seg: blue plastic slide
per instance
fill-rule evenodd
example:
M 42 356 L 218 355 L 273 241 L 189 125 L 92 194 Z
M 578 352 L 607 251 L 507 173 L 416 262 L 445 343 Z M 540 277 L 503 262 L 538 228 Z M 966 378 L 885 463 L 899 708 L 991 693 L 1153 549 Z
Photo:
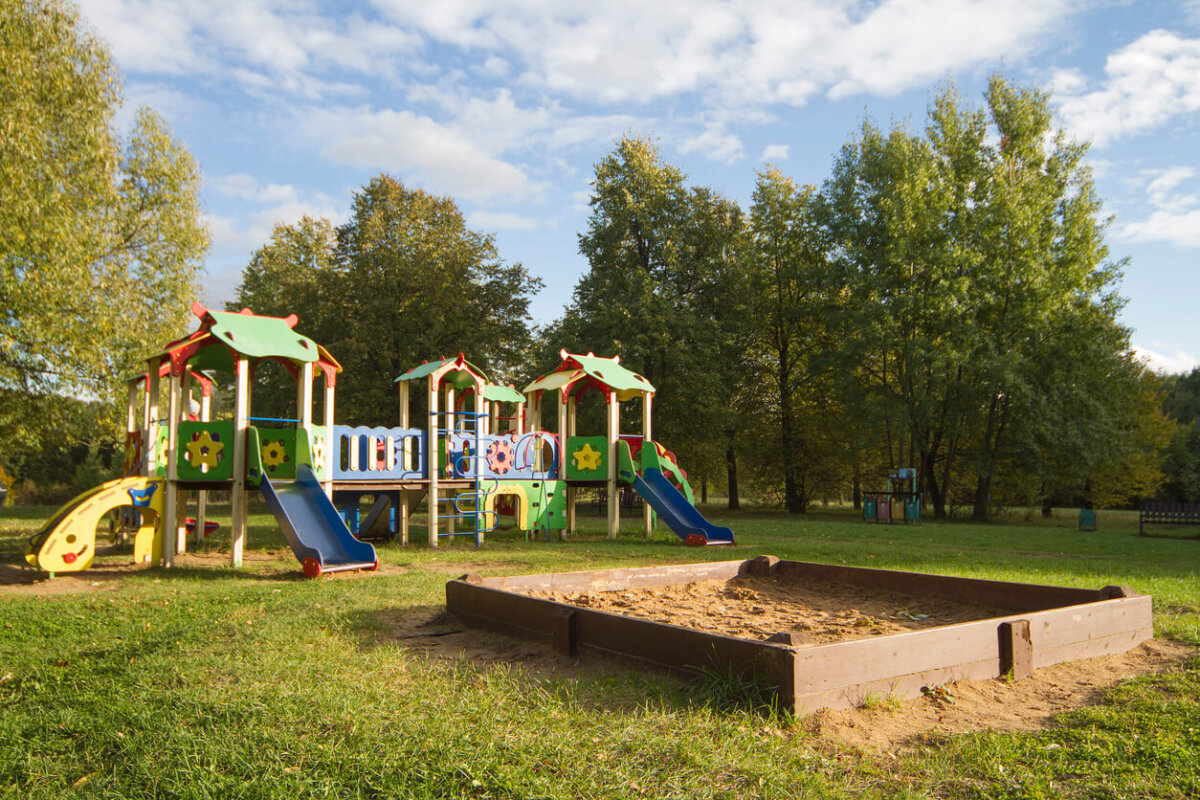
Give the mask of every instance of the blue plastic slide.
M 734 535 L 730 528 L 715 525 L 709 522 L 663 474 L 659 469 L 647 467 L 634 479 L 634 487 L 676 534 L 689 545 L 717 545 L 734 544 Z
M 295 481 L 273 485 L 265 475 L 260 484 L 260 490 L 268 506 L 276 518 L 306 575 L 312 578 L 326 572 L 364 569 L 373 570 L 378 568 L 378 560 L 373 545 L 355 540 L 309 466 L 300 463 Z

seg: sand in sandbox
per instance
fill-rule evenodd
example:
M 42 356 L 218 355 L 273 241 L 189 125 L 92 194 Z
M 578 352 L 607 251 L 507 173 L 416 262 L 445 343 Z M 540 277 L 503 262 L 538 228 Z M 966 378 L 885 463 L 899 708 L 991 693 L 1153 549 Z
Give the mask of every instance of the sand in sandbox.
M 793 633 L 792 642 L 801 646 L 823 644 L 986 619 L 1011 614 L 1012 610 L 869 589 L 842 584 L 761 577 L 742 576 L 729 580 L 712 580 L 648 589 L 564 594 L 548 592 L 530 592 L 534 597 L 727 636 L 763 640 L 780 633 Z

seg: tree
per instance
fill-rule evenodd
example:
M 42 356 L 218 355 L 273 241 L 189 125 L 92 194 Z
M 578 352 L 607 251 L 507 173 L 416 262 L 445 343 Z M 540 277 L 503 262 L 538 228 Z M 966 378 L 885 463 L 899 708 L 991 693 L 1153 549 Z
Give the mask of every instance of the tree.
M 689 469 L 715 475 L 725 458 L 725 429 L 730 425 L 729 400 L 737 381 L 738 351 L 729 329 L 738 321 L 744 282 L 737 279 L 736 246 L 743 220 L 737 206 L 706 187 L 687 187 L 684 172 L 664 162 L 655 144 L 650 139 L 626 136 L 596 167 L 588 229 L 579 238 L 580 250 L 591 266 L 577 284 L 572 303 L 554 330 L 563 348 L 609 356 L 619 353 L 623 364 L 644 375 L 656 388 L 654 437 L 676 450 Z
M 757 453 L 771 475 L 782 478 L 785 509 L 803 513 L 810 498 L 831 471 L 840 435 L 846 435 L 841 409 L 834 403 L 829 370 L 819 357 L 833 346 L 825 337 L 829 288 L 824 231 L 815 208 L 817 199 L 814 186 L 799 187 L 775 168 L 759 173 L 753 196 L 742 258 L 749 272 L 752 300 L 749 312 L 750 347 L 746 351 L 748 363 L 745 398 L 752 417 L 763 422 L 757 433 Z
M 1084 159 L 1086 147 L 1053 130 L 1048 95 L 991 78 L 986 109 L 968 110 L 950 89 L 936 97 L 923 138 L 896 127 L 887 137 L 868 123 L 859 139 L 846 146 L 826 187 L 836 252 L 845 278 L 840 324 L 863 373 L 847 375 L 843 385 L 850 403 L 880 427 L 888 444 L 918 462 L 924 490 L 941 516 L 954 481 L 970 475 L 974 517 L 985 519 L 992 502 L 993 481 L 1003 468 L 1031 469 L 1069 451 L 1085 471 L 1110 456 L 1132 406 L 1117 399 L 1135 395 L 1139 369 L 1130 369 L 1128 333 L 1115 319 L 1122 303 L 1115 290 L 1121 266 L 1108 260 L 1101 206 Z
M 56 408 L 55 396 L 89 395 L 109 402 L 108 414 L 100 417 L 101 429 L 112 431 L 118 383 L 139 368 L 139 359 L 183 332 L 208 241 L 198 205 L 199 172 L 189 153 L 173 140 L 161 118 L 145 108 L 137 112 L 131 134 L 123 140 L 114 129 L 114 115 L 121 104 L 118 77 L 102 44 L 82 28 L 75 9 L 61 0 L 15 0 L 0 7 L 0 176 L 0 389 L 9 401 L 0 415 L 6 442 L 31 444 L 50 434 L 58 417 L 38 412 Z
M 336 280 L 336 230 L 329 221 L 305 216 L 293 225 L 279 223 L 274 226 L 270 241 L 257 250 L 244 270 L 233 301 L 226 304 L 226 309 L 234 312 L 249 307 L 255 314 L 283 317 L 295 313 L 299 319 L 298 330 L 324 345 L 336 334 L 335 316 L 326 313 L 324 303 L 331 302 L 332 282 Z M 256 376 L 253 400 L 256 415 L 280 418 L 296 418 L 296 393 L 294 380 L 281 368 L 261 370 Z
M 1164 382 L 1163 411 L 1176 423 L 1163 467 L 1167 479 L 1164 494 L 1168 499 L 1178 502 L 1200 502 L 1200 368 L 1195 368 L 1189 373 L 1168 376 Z
M 244 272 L 234 305 L 273 315 L 298 314 L 299 328 L 329 349 L 345 368 L 338 382 L 338 420 L 350 424 L 379 424 L 396 417 L 395 377 L 422 362 L 462 352 L 494 378 L 511 381 L 528 361 L 530 344 L 528 305 L 541 284 L 520 265 L 501 262 L 493 237 L 469 229 L 454 200 L 407 188 L 393 177 L 380 174 L 354 195 L 351 219 L 335 231 L 327 221 L 306 219 L 294 226 L 277 226 L 271 241 L 257 252 Z M 265 408 L 286 407 L 294 400 L 294 389 L 282 384 L 255 387 Z

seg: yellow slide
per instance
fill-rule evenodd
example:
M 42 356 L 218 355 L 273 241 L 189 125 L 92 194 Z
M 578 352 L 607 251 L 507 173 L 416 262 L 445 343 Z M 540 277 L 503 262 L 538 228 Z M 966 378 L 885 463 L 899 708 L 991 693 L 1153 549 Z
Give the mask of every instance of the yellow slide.
M 81 571 L 91 566 L 95 556 L 96 528 L 103 516 L 115 508 L 130 506 L 137 508 L 143 520 L 134 540 L 134 558 L 136 563 L 154 563 L 161 555 L 160 521 L 163 514 L 164 481 L 159 478 L 128 477 L 110 481 L 81 494 L 60 508 L 43 529 L 30 539 L 25 558 L 31 566 L 51 573 Z

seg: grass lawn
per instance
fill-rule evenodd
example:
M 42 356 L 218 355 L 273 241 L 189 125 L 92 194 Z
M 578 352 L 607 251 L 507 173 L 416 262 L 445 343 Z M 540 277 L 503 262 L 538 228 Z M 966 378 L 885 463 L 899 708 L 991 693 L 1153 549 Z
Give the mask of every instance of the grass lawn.
M 1156 634 L 1200 645 L 1200 541 L 1136 537 L 1136 515 L 1101 514 L 1099 532 L 1076 532 L 1073 517 L 976 525 L 928 522 L 910 527 L 865 525 L 850 515 L 725 514 L 712 509 L 711 519 L 734 528 L 740 544 L 732 548 L 686 549 L 669 533 L 645 540 L 632 529 L 616 542 L 601 538 L 598 524 L 576 542 L 527 542 L 513 532 L 496 535 L 478 552 L 463 541 L 434 551 L 422 546 L 379 545 L 385 573 L 305 581 L 271 518 L 253 515 L 247 568 L 147 569 L 95 582 L 60 576 L 78 590 L 36 595 L 24 587 L 0 587 L 0 798 L 96 797 L 233 798 L 705 798 L 782 797 L 1091 798 L 1200 796 L 1200 660 L 1178 672 L 1132 680 L 1110 691 L 1102 704 L 1063 714 L 1046 731 L 934 737 L 897 755 L 847 749 L 808 733 L 803 721 L 716 709 L 711 694 L 681 680 L 613 667 L 587 670 L 578 677 L 420 656 L 386 633 L 390 621 L 444 603 L 444 581 L 465 570 L 492 575 L 744 558 L 766 553 L 786 558 L 1084 587 L 1125 584 L 1154 595 Z M 0 518 L 0 562 L 18 564 L 27 538 L 54 509 L 4 509 Z M 220 533 L 206 547 L 221 550 Z

